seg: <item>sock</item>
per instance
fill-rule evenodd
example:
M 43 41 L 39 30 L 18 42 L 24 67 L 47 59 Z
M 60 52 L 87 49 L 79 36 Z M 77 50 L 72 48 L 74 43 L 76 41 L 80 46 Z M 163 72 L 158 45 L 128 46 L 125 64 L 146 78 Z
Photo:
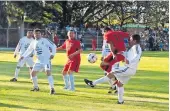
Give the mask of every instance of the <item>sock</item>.
M 32 78 L 34 88 L 38 88 L 37 76 L 33 77 Z
M 48 80 L 50 88 L 50 89 L 54 88 L 54 83 L 53 76 L 51 74 L 49 77 L 48 75 Z
M 118 87 L 118 100 L 119 102 L 123 102 L 124 89 L 124 87 Z
M 63 75 L 63 78 L 66 90 L 69 86 L 69 76 L 70 75 L 67 74 Z
M 20 73 L 20 68 L 18 66 L 15 70 L 15 74 L 14 78 L 18 79 L 16 78 L 18 78 L 19 71 Z
M 101 78 L 94 81 L 93 80 L 93 85 L 99 84 L 105 82 L 109 81 L 110 79 L 106 76 L 105 76 Z
M 71 90 L 75 90 L 74 83 L 74 75 L 73 74 L 69 74 L 70 86 L 70 87 Z
M 32 69 L 29 69 L 30 75 L 30 79 L 32 79 L 32 73 L 31 75 Z

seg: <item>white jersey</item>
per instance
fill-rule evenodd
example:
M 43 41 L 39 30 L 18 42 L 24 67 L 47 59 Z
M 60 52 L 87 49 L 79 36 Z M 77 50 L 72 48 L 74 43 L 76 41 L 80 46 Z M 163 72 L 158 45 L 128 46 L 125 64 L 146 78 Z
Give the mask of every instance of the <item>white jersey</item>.
M 44 64 L 48 64 L 50 60 L 50 56 L 52 55 L 54 56 L 56 52 L 56 45 L 53 43 L 47 38 L 40 38 L 40 39 L 32 41 L 30 45 L 26 51 L 22 56 L 25 57 L 29 56 L 29 53 L 30 55 L 32 51 L 34 51 L 36 56 L 37 56 L 36 64 L 37 63 Z
M 102 53 L 102 57 L 106 57 L 107 56 L 110 51 L 111 53 L 109 46 L 109 44 L 105 41 L 107 40 L 103 40 Z
M 29 46 L 30 44 L 34 39 L 32 38 L 24 37 L 20 39 L 19 43 L 18 43 L 16 48 L 14 54 L 15 55 L 19 54 L 20 56 L 25 53 L 25 52 Z
M 129 64 L 125 64 L 125 66 L 130 67 L 128 68 L 135 69 L 136 71 L 139 62 L 140 60 L 140 59 L 142 52 L 141 48 L 139 44 L 133 46 L 126 52 L 128 53 L 124 53 L 125 58 L 129 61 Z

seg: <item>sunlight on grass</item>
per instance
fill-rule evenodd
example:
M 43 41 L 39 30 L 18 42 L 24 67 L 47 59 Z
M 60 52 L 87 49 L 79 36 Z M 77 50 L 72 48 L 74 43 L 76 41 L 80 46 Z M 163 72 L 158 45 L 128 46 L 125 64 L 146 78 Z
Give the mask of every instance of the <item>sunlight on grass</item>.
M 92 80 L 97 79 L 104 76 L 103 71 L 99 68 L 100 60 L 101 55 L 100 52 L 96 52 L 98 59 L 97 63 L 92 64 L 88 63 L 86 58 L 89 52 L 85 51 L 82 55 L 80 71 L 79 74 L 75 74 L 75 80 L 76 92 L 70 92 L 63 89 L 63 83 L 61 71 L 67 59 L 65 53 L 61 52 L 56 53 L 54 60 L 52 61 L 53 67 L 52 73 L 54 77 L 55 87 L 57 95 L 51 96 L 49 94 L 49 88 L 47 79 L 46 75 L 42 72 L 38 74 L 38 81 L 40 89 L 40 92 L 32 92 L 28 91 L 33 87 L 29 76 L 27 67 L 22 68 L 19 75 L 18 82 L 12 83 L 8 81 L 13 77 L 15 69 L 17 60 L 13 58 L 13 52 L 0 51 L 0 97 L 1 101 L 0 106 L 0 111 L 168 111 L 169 96 L 168 83 L 169 82 L 168 77 L 168 52 L 144 52 L 140 62 L 139 69 L 136 74 L 129 82 L 125 87 L 125 95 L 124 93 L 125 105 L 117 105 L 117 95 L 107 93 L 109 87 L 108 83 L 100 84 L 93 88 L 86 86 L 82 79 L 87 78 Z

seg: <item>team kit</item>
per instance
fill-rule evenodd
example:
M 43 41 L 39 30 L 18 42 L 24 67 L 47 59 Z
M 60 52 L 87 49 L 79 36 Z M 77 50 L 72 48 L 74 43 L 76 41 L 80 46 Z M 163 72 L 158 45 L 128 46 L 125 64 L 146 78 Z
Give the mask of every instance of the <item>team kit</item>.
M 66 50 L 67 60 L 64 66 L 62 71 L 63 81 L 63 89 L 70 91 L 75 91 L 74 77 L 74 73 L 78 73 L 81 61 L 81 56 L 82 50 L 81 46 L 80 41 L 76 39 L 76 35 L 73 30 L 69 30 L 67 33 L 68 40 L 67 38 L 64 43 L 59 47 L 58 47 L 51 41 L 47 38 L 43 38 L 41 35 L 41 29 L 36 29 L 32 31 L 31 30 L 27 31 L 27 35 L 19 40 L 14 53 L 14 59 L 18 56 L 18 60 L 14 76 L 10 81 L 15 83 L 18 79 L 18 75 L 22 66 L 26 65 L 29 69 L 30 79 L 32 80 L 33 88 L 29 91 L 39 91 L 38 79 L 37 74 L 40 72 L 44 72 L 47 76 L 48 81 L 51 95 L 55 95 L 56 94 L 54 86 L 54 81 L 53 77 L 51 73 L 51 61 L 54 57 L 57 51 L 62 50 Z M 140 35 L 136 34 L 130 36 L 127 32 L 119 30 L 120 31 L 116 31 L 106 26 L 103 33 L 103 41 L 101 62 L 99 66 L 104 72 L 103 77 L 99 78 L 95 80 L 90 80 L 86 78 L 84 80 L 85 84 L 91 87 L 96 87 L 97 84 L 108 82 L 111 90 L 107 93 L 110 93 L 113 89 L 118 96 L 117 104 L 124 104 L 123 94 L 124 96 L 124 85 L 127 84 L 131 77 L 136 74 L 137 68 L 141 58 L 142 52 L 140 45 Z M 95 53 L 90 53 L 87 58 L 90 63 L 94 63 L 97 61 L 97 57 Z M 119 65 L 120 62 L 124 62 L 124 65 L 122 66 Z M 33 56 L 36 56 L 36 61 L 33 60 Z

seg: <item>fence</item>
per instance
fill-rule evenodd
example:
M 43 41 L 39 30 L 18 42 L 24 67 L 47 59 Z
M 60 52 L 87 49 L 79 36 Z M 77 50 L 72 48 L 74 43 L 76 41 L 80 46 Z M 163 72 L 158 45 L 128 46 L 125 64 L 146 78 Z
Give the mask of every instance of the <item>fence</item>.
M 15 48 L 18 42 L 21 37 L 21 29 L 17 28 L 0 28 L 0 48 Z M 102 41 L 103 39 L 101 31 L 97 31 L 94 29 L 82 30 L 75 31 L 76 33 L 76 38 L 81 40 L 84 44 L 85 48 L 90 49 L 92 48 L 92 39 L 95 38 L 96 38 L 97 48 L 97 50 L 101 50 L 102 46 Z M 67 38 L 67 31 L 63 29 L 62 30 L 58 30 L 54 32 L 57 33 L 57 34 L 59 38 L 59 44 L 61 45 Z M 142 38 L 141 43 L 142 47 L 144 50 L 148 50 L 149 44 L 148 45 L 148 40 L 143 40 Z M 42 29 L 42 32 L 46 34 L 47 32 L 50 39 L 53 40 L 52 38 L 54 37 L 51 36 L 54 36 L 53 33 L 54 35 L 53 31 L 48 30 L 44 29 Z M 163 46 L 165 50 L 169 50 L 169 43 L 166 41 L 170 39 L 169 38 L 161 41 L 165 41 L 165 43 L 163 43 Z M 24 29 L 24 34 L 25 36 L 28 29 Z M 161 39 L 164 37 L 157 37 Z M 159 44 L 159 43 L 160 42 L 156 43 Z M 159 45 L 156 46 L 159 47 Z
M 15 48 L 21 37 L 21 30 L 18 28 L 0 28 L 0 47 L 7 48 Z M 92 39 L 95 38 L 96 38 L 97 45 L 97 49 L 101 49 L 102 43 L 102 37 L 101 33 L 97 31 L 97 32 L 93 30 L 89 31 L 90 30 L 84 31 L 85 30 L 81 31 L 76 31 L 76 37 L 77 39 L 81 39 L 84 44 L 86 48 L 91 48 L 92 46 Z M 67 34 L 66 30 L 57 30 L 57 32 L 56 32 L 59 38 L 59 43 L 62 44 L 65 40 L 66 38 L 67 40 Z M 52 36 L 54 36 L 52 31 L 48 30 L 48 31 L 44 29 L 42 29 L 42 31 L 43 33 L 48 35 L 48 37 L 52 39 Z M 27 30 L 31 30 L 29 29 L 24 29 L 24 33 L 25 37 L 26 35 Z

